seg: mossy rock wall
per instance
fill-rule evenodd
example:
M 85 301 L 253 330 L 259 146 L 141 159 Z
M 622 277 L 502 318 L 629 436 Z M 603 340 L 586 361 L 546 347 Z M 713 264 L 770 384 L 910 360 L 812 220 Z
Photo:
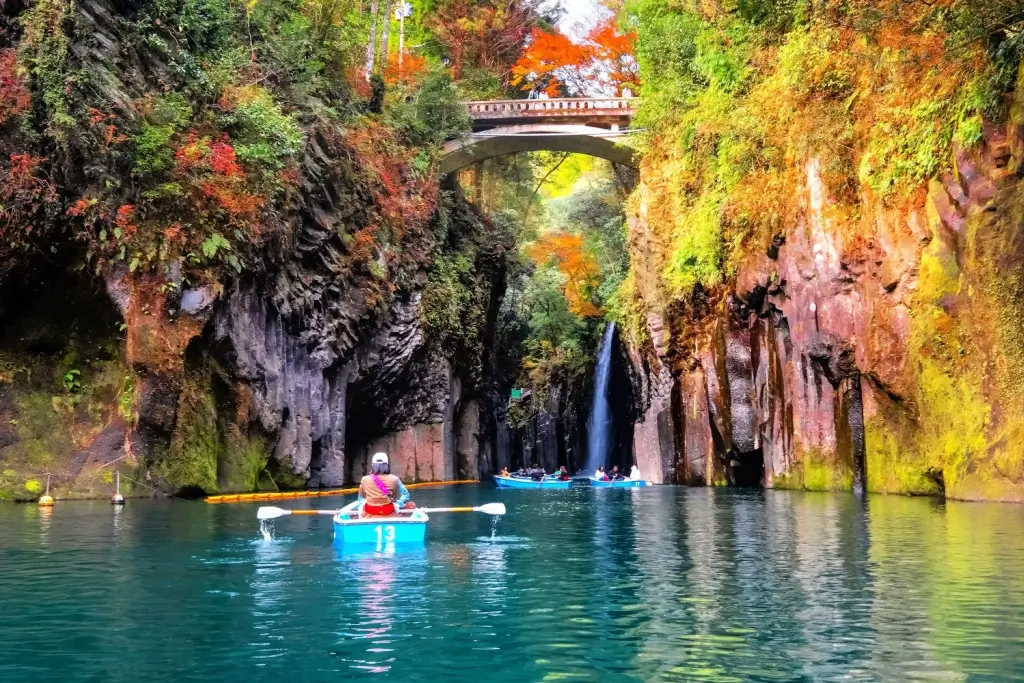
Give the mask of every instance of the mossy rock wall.
M 1001 190 L 988 210 L 975 209 L 969 216 L 957 241 L 946 234 L 937 216 L 932 220 L 935 237 L 922 256 L 918 290 L 914 302 L 909 352 L 914 392 L 902 406 L 883 403 L 869 427 L 868 476 L 870 490 L 905 493 L 935 493 L 944 489 L 946 496 L 962 499 L 1024 500 L 1024 274 L 1024 186 L 1018 185 Z
M 157 457 L 151 471 L 162 489 L 180 494 L 195 495 L 244 492 L 266 489 L 277 490 L 278 484 L 267 468 L 270 457 L 270 442 L 250 424 L 244 402 L 240 404 L 219 373 L 219 368 L 208 361 L 186 373 L 179 399 L 176 424 L 166 454 Z M 286 487 L 301 487 L 305 481 L 286 480 L 281 483 Z

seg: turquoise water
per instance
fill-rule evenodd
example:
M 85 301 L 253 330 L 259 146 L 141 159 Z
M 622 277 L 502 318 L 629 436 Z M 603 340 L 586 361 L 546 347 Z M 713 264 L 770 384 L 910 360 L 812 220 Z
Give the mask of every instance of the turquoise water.
M 664 487 L 637 490 L 502 491 L 483 485 L 417 492 L 418 502 L 434 505 L 504 501 L 510 513 L 498 523 L 476 514 L 434 515 L 425 551 L 391 556 L 346 556 L 332 545 L 329 517 L 277 519 L 271 542 L 260 537 L 253 505 L 133 501 L 120 513 L 105 503 L 59 503 L 49 516 L 33 506 L 0 506 L 0 681 L 212 681 L 216 682 L 381 680 L 412 681 L 1024 681 L 1024 507 L 948 503 L 896 497 L 693 489 Z M 329 505 L 321 501 L 294 503 L 294 507 Z

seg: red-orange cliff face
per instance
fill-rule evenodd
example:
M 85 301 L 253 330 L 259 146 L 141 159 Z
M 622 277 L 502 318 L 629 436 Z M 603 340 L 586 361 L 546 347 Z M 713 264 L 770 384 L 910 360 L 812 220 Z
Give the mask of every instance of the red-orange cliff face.
M 660 480 L 704 484 L 758 484 L 768 487 L 920 494 L 939 493 L 959 499 L 1024 500 L 1024 318 L 1021 307 L 1024 284 L 1024 188 L 1015 175 L 1024 157 L 1024 138 L 1019 117 L 1005 126 L 986 126 L 984 143 L 972 152 L 958 152 L 954 169 L 898 209 L 863 191 L 857 213 L 836 210 L 816 157 L 801 163 L 794 201 L 796 219 L 739 264 L 728 287 L 706 308 L 650 305 L 665 300 L 658 277 L 638 277 L 638 290 L 648 306 L 649 343 L 634 353 L 634 363 L 645 366 L 646 414 L 636 426 L 635 448 L 643 471 Z M 656 263 L 662 246 L 646 220 L 645 188 L 641 185 L 631 227 L 635 263 Z

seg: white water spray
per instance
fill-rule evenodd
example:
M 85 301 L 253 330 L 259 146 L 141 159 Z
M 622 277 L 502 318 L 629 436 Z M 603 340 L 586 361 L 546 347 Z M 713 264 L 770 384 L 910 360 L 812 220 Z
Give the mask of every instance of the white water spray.
M 610 448 L 610 409 L 607 394 L 611 365 L 612 342 L 614 333 L 614 323 L 609 323 L 604 332 L 596 369 L 594 395 L 591 413 L 588 423 L 587 450 L 585 473 L 591 477 L 598 466 L 606 466 Z

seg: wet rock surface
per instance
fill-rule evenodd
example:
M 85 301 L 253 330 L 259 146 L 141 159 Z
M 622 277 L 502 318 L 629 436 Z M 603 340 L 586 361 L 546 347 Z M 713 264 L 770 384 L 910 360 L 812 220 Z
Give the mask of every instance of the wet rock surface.
M 959 176 L 935 183 L 919 204 L 895 210 L 866 195 L 856 223 L 834 213 L 816 160 L 803 166 L 799 221 L 741 267 L 719 311 L 695 326 L 656 306 L 648 318 L 649 346 L 632 352 L 632 363 L 642 378 L 643 417 L 636 425 L 636 451 L 643 470 L 664 473 L 663 480 L 694 484 L 751 484 L 769 487 L 943 494 L 954 498 L 1024 500 L 1018 420 L 1020 355 L 1004 346 L 1018 331 L 1019 303 L 1012 293 L 1019 276 L 1021 184 L 1003 169 L 1014 163 L 1001 131 L 987 130 L 988 144 L 978 158 L 962 153 Z M 647 232 L 641 216 L 635 216 L 631 224 L 634 253 L 657 253 L 657 238 Z M 663 300 L 656 281 L 646 281 L 645 300 Z M 995 264 L 981 257 L 997 244 L 1006 257 Z

